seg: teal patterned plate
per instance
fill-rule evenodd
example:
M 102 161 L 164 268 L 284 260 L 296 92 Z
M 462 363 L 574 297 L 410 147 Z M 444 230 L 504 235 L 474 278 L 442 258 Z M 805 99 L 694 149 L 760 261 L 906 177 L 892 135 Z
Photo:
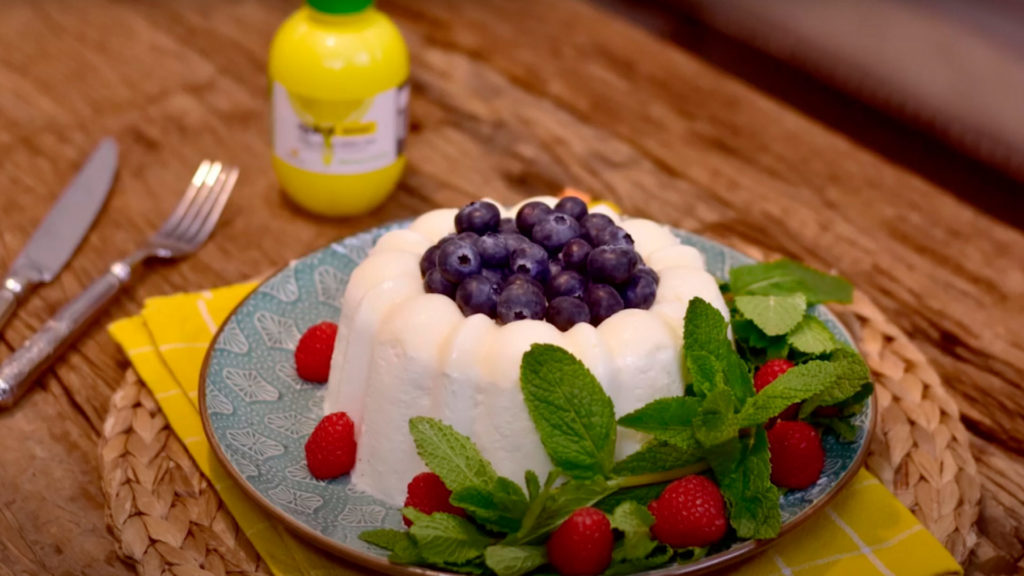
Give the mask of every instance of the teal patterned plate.
M 339 319 L 341 298 L 350 275 L 382 234 L 409 224 L 405 221 L 376 228 L 344 239 L 290 264 L 263 283 L 235 309 L 222 327 L 208 353 L 200 385 L 201 412 L 205 430 L 217 456 L 245 491 L 259 504 L 298 535 L 335 554 L 364 565 L 395 574 L 433 574 L 433 570 L 388 564 L 386 552 L 359 540 L 361 531 L 382 527 L 403 528 L 401 511 L 351 486 L 348 476 L 325 482 L 312 478 L 305 464 L 304 443 L 321 416 L 323 386 L 306 383 L 295 374 L 292 353 L 302 333 L 312 324 Z M 875 412 L 873 401 L 854 419 L 858 430 L 856 441 L 843 444 L 830 435 L 825 437 L 826 464 L 821 479 L 807 490 L 787 492 L 781 499 L 784 533 L 831 499 L 862 465 Z M 677 230 L 675 235 L 704 254 L 709 272 L 722 280 L 730 268 L 754 262 L 748 257 L 703 237 Z M 695 574 L 718 568 L 753 554 L 770 543 L 748 541 L 692 564 L 661 569 L 647 573 Z M 849 335 L 832 314 L 820 305 L 813 311 L 842 342 L 854 345 Z

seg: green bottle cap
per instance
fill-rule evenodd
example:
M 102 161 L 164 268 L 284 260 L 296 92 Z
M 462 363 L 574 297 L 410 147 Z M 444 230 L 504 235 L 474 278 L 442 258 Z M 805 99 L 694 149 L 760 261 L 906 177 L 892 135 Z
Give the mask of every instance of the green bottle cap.
M 354 13 L 362 11 L 369 7 L 373 4 L 373 0 L 306 0 L 309 6 L 317 11 L 330 14 L 343 14 Z

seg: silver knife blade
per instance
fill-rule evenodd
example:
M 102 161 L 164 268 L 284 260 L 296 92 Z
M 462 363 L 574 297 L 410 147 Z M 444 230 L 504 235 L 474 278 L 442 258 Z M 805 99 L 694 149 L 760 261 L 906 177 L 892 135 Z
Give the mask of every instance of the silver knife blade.
M 73 179 L 66 187 L 11 266 L 9 276 L 26 285 L 51 282 L 71 258 L 104 204 L 115 177 L 118 164 L 118 147 L 115 141 L 109 137 L 103 139 L 94 150 Z

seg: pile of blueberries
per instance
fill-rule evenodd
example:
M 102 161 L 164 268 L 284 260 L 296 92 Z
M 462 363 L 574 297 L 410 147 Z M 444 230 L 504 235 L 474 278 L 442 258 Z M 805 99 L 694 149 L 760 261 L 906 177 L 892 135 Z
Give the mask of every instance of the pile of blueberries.
M 455 233 L 446 236 L 424 253 L 419 264 L 426 292 L 451 296 L 465 315 L 485 314 L 503 324 L 524 319 L 546 320 L 563 332 L 580 322 L 596 325 L 624 308 L 648 309 L 656 298 L 658 275 L 643 263 L 629 234 L 605 214 L 589 213 L 585 202 L 575 197 L 563 197 L 553 208 L 542 202 L 534 201 L 524 204 L 514 218 L 502 218 L 498 206 L 486 201 L 471 202 L 455 215 Z

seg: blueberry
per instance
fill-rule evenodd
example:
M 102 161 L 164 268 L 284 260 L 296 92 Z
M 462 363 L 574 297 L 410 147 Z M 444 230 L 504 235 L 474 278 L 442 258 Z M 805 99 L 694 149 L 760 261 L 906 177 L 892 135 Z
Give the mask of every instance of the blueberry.
M 565 269 L 564 264 L 560 258 L 553 258 L 549 260 L 549 278 L 554 276 L 561 272 Z
M 580 220 L 580 224 L 583 230 L 583 237 L 593 245 L 593 240 L 600 231 L 615 225 L 614 221 L 606 214 L 598 213 L 589 213 Z
M 424 288 L 426 292 L 431 293 L 441 294 L 449 297 L 454 298 L 458 286 L 445 279 L 439 268 L 434 268 L 427 272 L 424 278 Z
M 637 268 L 634 270 L 633 275 L 642 275 L 650 277 L 654 282 L 657 285 L 660 281 L 659 275 L 652 269 L 644 264 L 643 263 L 642 259 L 640 259 Z
M 438 268 L 446 280 L 454 284 L 458 284 L 467 277 L 480 273 L 482 266 L 480 255 L 472 244 L 458 239 L 447 240 L 440 248 L 437 257 Z
M 587 204 L 580 198 L 572 196 L 568 196 L 559 200 L 554 207 L 554 211 L 566 214 L 577 220 L 582 219 L 588 212 Z
M 529 319 L 543 320 L 546 312 L 546 301 L 541 290 L 527 282 L 514 282 L 505 287 L 497 299 L 497 316 L 500 323 L 505 324 L 518 320 Z
M 590 284 L 587 288 L 584 295 L 584 300 L 590 310 L 591 322 L 596 326 L 612 315 L 624 309 L 624 304 L 622 298 L 614 288 L 606 284 Z
M 499 285 L 482 274 L 468 277 L 458 286 L 455 297 L 456 303 L 465 316 L 470 316 L 474 314 L 484 314 L 493 318 L 496 312 L 497 300 L 499 292 Z
M 541 246 L 531 243 L 527 243 L 513 250 L 511 253 L 509 261 L 509 268 L 514 273 L 518 273 L 525 274 L 542 283 L 546 282 L 550 274 L 548 255 L 546 251 Z
M 587 260 L 587 272 L 592 280 L 599 283 L 620 284 L 628 279 L 638 264 L 638 255 L 631 247 L 621 246 L 601 246 L 592 250 Z M 439 259 L 440 266 L 443 260 Z
M 582 232 L 579 224 L 573 217 L 557 212 L 552 212 L 543 217 L 534 227 L 532 231 L 532 238 L 534 242 L 542 246 L 551 253 L 558 253 L 568 241 L 579 236 Z
M 546 296 L 551 299 L 563 296 L 578 298 L 582 298 L 587 283 L 585 278 L 580 274 L 576 272 L 567 270 L 552 276 L 547 285 Z
M 514 219 L 510 217 L 506 217 L 499 220 L 498 231 L 500 233 L 518 233 L 518 229 Z
M 483 268 L 480 274 L 493 282 L 502 285 L 506 279 L 504 272 L 504 268 Z
M 585 323 L 590 322 L 591 316 L 590 311 L 587 305 L 579 299 L 564 296 L 553 299 L 550 303 L 547 310 L 546 317 L 547 321 L 563 332 L 568 330 L 578 323 Z
M 480 236 L 474 232 L 468 231 L 459 233 L 454 237 L 457 239 L 474 245 L 479 240 Z
M 504 236 L 495 232 L 490 232 L 476 239 L 475 246 L 480 255 L 484 267 L 501 268 L 508 266 L 509 251 Z
M 513 233 L 502 233 L 501 235 L 504 239 L 510 254 L 516 249 L 522 246 L 533 243 L 528 238 L 517 232 Z
M 552 211 L 548 205 L 539 201 L 530 201 L 523 205 L 516 214 L 515 220 L 517 227 L 521 233 L 528 236 L 531 234 L 534 227 L 541 219 Z
M 428 272 L 437 267 L 437 255 L 440 248 L 440 244 L 435 244 L 426 250 L 421 258 L 419 265 L 422 277 L 425 277 Z
M 527 275 L 523 274 L 513 274 L 506 278 L 502 285 L 502 290 L 503 290 L 516 283 L 524 283 L 534 287 L 543 293 L 544 289 L 543 285 L 541 283 Z
M 618 226 L 611 226 L 597 231 L 593 238 L 594 246 L 634 246 L 634 239 L 622 228 Z
M 649 309 L 655 300 L 657 289 L 657 284 L 649 275 L 635 272 L 621 289 L 621 294 L 625 308 Z
M 471 231 L 480 235 L 497 230 L 501 217 L 499 208 L 492 203 L 484 201 L 476 201 L 468 204 L 458 211 L 455 217 L 455 227 L 457 232 Z
M 592 250 L 591 245 L 585 240 L 581 238 L 574 238 L 566 243 L 561 252 L 561 260 L 566 268 L 579 271 L 585 271 L 587 258 Z

